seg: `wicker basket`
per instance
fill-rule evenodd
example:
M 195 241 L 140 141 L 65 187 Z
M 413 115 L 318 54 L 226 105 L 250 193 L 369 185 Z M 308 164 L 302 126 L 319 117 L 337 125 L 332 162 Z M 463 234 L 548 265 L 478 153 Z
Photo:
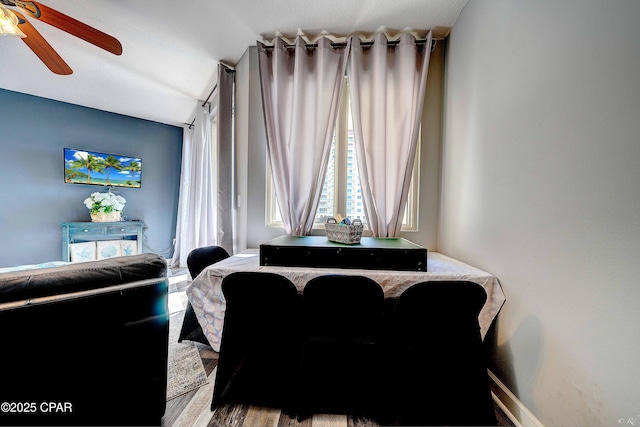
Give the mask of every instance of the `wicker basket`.
M 116 222 L 121 221 L 121 212 L 117 211 L 114 211 L 110 213 L 99 212 L 97 213 L 90 213 L 90 215 L 92 222 Z
M 334 218 L 329 218 L 325 226 L 326 233 L 328 240 L 339 243 L 350 244 L 359 244 L 360 242 L 363 230 L 363 223 L 358 219 L 354 220 L 352 225 L 338 224 Z

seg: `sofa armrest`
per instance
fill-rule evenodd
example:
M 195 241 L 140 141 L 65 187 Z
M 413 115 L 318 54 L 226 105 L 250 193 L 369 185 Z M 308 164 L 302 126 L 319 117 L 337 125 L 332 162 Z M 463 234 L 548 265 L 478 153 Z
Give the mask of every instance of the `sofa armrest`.
M 22 301 L 26 303 L 33 299 L 80 292 L 120 285 L 147 279 L 166 277 L 167 271 L 166 261 L 157 254 L 145 254 L 101 260 L 33 270 L 26 270 L 0 274 L 0 304 L 7 303 L 18 303 Z

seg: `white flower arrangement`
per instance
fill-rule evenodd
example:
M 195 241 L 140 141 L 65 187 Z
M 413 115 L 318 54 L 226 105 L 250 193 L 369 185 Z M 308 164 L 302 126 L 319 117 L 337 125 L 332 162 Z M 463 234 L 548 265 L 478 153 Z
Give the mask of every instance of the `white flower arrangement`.
M 124 208 L 126 201 L 123 197 L 110 192 L 104 193 L 94 192 L 87 198 L 84 201 L 85 206 L 90 210 L 90 214 L 103 213 L 121 212 Z

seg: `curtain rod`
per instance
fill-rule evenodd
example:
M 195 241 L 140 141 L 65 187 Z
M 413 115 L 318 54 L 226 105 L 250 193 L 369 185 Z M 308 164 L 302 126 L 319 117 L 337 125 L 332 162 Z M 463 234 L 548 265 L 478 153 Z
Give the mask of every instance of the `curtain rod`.
M 346 47 L 347 43 L 345 42 L 331 42 L 331 47 L 339 48 Z M 363 41 L 365 42 L 360 42 L 360 46 L 370 47 L 374 45 L 374 41 Z M 401 40 L 391 40 L 386 43 L 387 46 L 395 46 L 399 44 Z M 305 43 L 304 46 L 308 48 L 314 48 L 318 47 L 318 42 L 314 43 Z M 419 39 L 414 42 L 418 45 L 425 45 L 427 41 L 426 39 Z M 288 49 L 293 49 L 297 45 L 288 43 L 283 46 Z M 272 50 L 275 46 L 267 45 L 263 45 L 264 49 L 268 50 Z M 432 50 L 435 45 L 437 41 L 443 39 L 438 39 L 432 38 Z
M 217 88 L 217 83 L 216 83 L 213 88 L 211 92 L 210 92 L 208 96 L 203 103 L 202 106 L 205 106 L 208 101 L 211 97 Z
M 213 94 L 217 88 L 217 82 L 208 96 L 202 104 L 201 106 L 204 107 Z M 191 129 L 193 126 L 195 122 L 196 118 L 194 116 L 194 118 L 190 124 L 188 124 L 188 128 Z
M 202 104 L 203 108 L 204 107 L 211 97 L 217 88 L 217 83 L 216 83 L 206 99 L 204 101 Z M 223 64 L 225 68 L 224 67 L 225 72 L 229 73 L 230 72 L 235 73 L 235 69 L 231 68 L 230 67 Z M 195 116 L 194 118 L 190 124 L 184 123 L 190 129 L 194 126 L 195 120 Z
M 342 48 L 346 47 L 347 42 L 331 42 L 331 48 Z M 304 43 L 305 48 L 318 48 L 318 43 Z M 387 46 L 396 46 L 401 42 L 398 40 L 393 40 L 386 43 Z M 431 46 L 431 52 L 433 52 L 435 48 L 437 41 L 442 39 L 432 39 Z M 374 45 L 373 41 L 368 42 L 361 42 L 360 46 L 370 47 Z M 428 40 L 416 40 L 415 43 L 417 45 L 425 45 Z M 297 46 L 294 44 L 284 44 L 285 49 L 293 49 Z M 263 45 L 263 48 L 270 51 L 274 49 L 274 46 L 267 45 Z

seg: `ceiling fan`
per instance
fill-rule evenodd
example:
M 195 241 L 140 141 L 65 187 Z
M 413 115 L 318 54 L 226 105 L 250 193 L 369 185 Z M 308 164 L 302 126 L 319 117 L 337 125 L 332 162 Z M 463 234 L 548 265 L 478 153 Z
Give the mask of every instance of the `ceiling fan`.
M 117 39 L 56 10 L 35 1 L 11 0 L 0 0 L 3 5 L 17 8 L 30 17 L 42 21 L 116 55 L 122 55 L 122 45 Z M 23 41 L 53 73 L 64 75 L 72 74 L 72 70 L 69 66 L 25 17 L 22 13 L 15 10 L 10 10 L 18 19 L 17 27 L 24 33 Z

